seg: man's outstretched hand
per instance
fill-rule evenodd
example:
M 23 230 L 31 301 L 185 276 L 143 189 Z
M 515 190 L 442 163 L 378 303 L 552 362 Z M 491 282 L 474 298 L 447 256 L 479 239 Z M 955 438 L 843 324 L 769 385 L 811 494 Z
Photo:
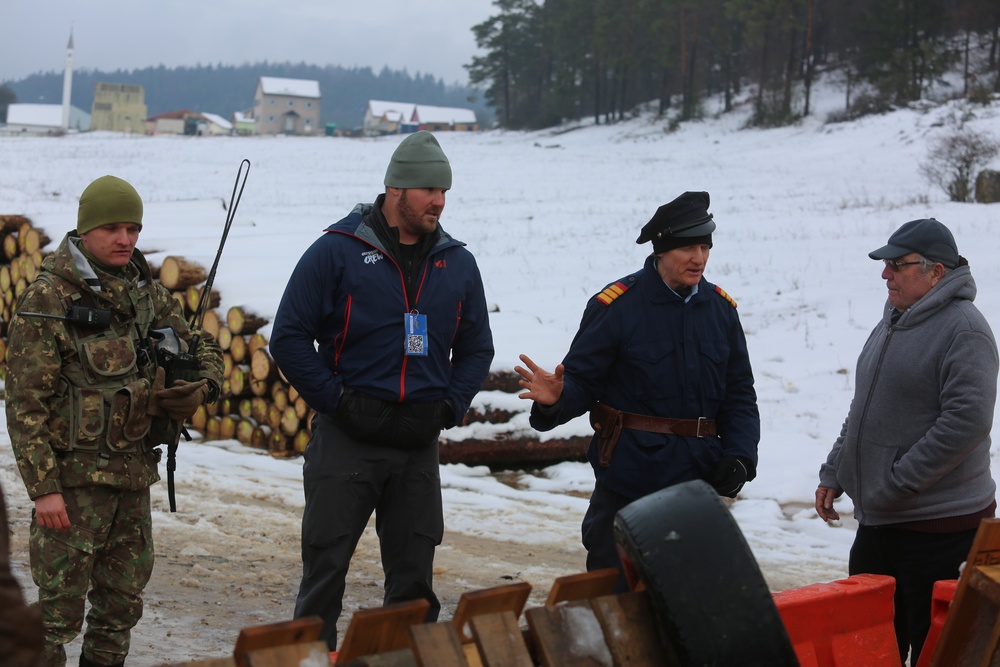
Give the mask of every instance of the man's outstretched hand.
M 520 376 L 519 385 L 526 390 L 517 396 L 522 399 L 532 400 L 542 405 L 554 405 L 559 399 L 562 393 L 564 384 L 563 380 L 564 368 L 562 364 L 557 365 L 554 373 L 542 369 L 526 355 L 522 354 L 518 358 L 528 367 L 515 366 L 514 370 Z

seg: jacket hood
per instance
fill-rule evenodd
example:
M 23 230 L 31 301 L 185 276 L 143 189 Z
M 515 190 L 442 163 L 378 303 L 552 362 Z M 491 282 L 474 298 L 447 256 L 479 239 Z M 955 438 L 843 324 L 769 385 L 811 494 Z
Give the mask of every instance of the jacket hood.
M 377 248 L 385 254 L 389 254 L 373 228 L 367 222 L 375 207 L 375 203 L 358 203 L 347 216 L 326 228 L 325 232 L 342 232 L 355 236 Z M 431 252 L 438 250 L 443 247 L 452 245 L 465 246 L 466 244 L 452 237 L 439 223 L 438 227 L 439 237 Z
M 62 241 L 55 252 L 44 260 L 42 265 L 43 269 L 82 289 L 86 288 L 94 292 L 101 292 L 101 282 L 96 272 L 78 245 L 80 238 L 71 234 L 67 234 Z
M 955 301 L 966 301 L 973 302 L 977 294 L 976 284 L 972 276 L 970 267 L 962 266 L 948 272 L 928 293 L 901 315 L 895 326 L 901 328 L 916 326 L 923 322 L 940 310 Z M 887 301 L 883 321 L 889 327 L 893 308 Z
M 110 301 L 104 292 L 101 273 L 96 270 L 78 245 L 81 240 L 70 231 L 62 240 L 56 251 L 43 260 L 42 269 L 60 278 L 84 291 L 89 291 L 97 298 L 103 301 Z M 135 249 L 130 264 L 134 272 L 133 278 L 138 275 L 141 283 L 151 279 L 148 264 L 140 251 Z

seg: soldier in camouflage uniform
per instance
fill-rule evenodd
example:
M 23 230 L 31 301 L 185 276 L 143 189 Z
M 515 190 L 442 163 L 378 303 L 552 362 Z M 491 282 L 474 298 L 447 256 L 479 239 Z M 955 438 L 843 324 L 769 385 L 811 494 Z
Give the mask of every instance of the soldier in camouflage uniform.
M 64 646 L 81 632 L 88 590 L 90 607 L 80 660 L 80 667 L 122 665 L 129 649 L 131 630 L 142 616 L 142 592 L 152 572 L 153 556 L 149 486 L 157 481 L 161 438 L 154 425 L 186 420 L 202 404 L 216 399 L 222 378 L 222 357 L 218 345 L 206 334 L 197 348 L 201 379 L 163 389 L 164 372 L 150 346 L 151 332 L 171 328 L 185 344 L 193 335 L 176 300 L 152 277 L 145 259 L 135 247 L 142 224 L 142 200 L 130 184 L 111 175 L 91 182 L 80 197 L 77 229 L 67 235 L 18 302 L 8 337 L 7 420 L 15 456 L 28 493 L 35 503 L 29 541 L 31 567 L 44 627 L 44 664 L 61 667 L 67 662 Z

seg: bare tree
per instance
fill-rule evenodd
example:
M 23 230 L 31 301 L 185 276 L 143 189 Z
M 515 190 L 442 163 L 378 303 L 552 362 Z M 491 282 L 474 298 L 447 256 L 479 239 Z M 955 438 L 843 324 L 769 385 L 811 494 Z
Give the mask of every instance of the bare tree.
M 959 127 L 934 142 L 928 152 L 928 160 L 920 164 L 920 170 L 930 183 L 941 187 L 949 196 L 951 201 L 962 202 L 972 201 L 975 173 L 1000 153 L 1000 143 L 987 132 L 980 132 L 967 128 Z

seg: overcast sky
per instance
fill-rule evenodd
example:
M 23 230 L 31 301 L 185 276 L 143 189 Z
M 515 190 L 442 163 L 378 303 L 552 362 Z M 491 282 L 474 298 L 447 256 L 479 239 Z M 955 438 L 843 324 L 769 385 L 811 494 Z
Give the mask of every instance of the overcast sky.
M 261 0 L 172 0 L 166 3 L 107 0 L 4 0 L 0 5 L 0 82 L 17 80 L 36 72 L 63 71 L 70 29 L 75 42 L 74 63 L 75 69 L 128 70 L 162 64 L 168 67 L 215 64 L 238 65 L 263 61 L 370 67 L 377 73 L 383 67 L 436 76 L 448 83 L 468 83 L 464 67 L 477 51 L 471 27 L 497 13 L 490 0 L 371 0 L 356 2 L 337 0 L 283 0 L 274 3 Z

